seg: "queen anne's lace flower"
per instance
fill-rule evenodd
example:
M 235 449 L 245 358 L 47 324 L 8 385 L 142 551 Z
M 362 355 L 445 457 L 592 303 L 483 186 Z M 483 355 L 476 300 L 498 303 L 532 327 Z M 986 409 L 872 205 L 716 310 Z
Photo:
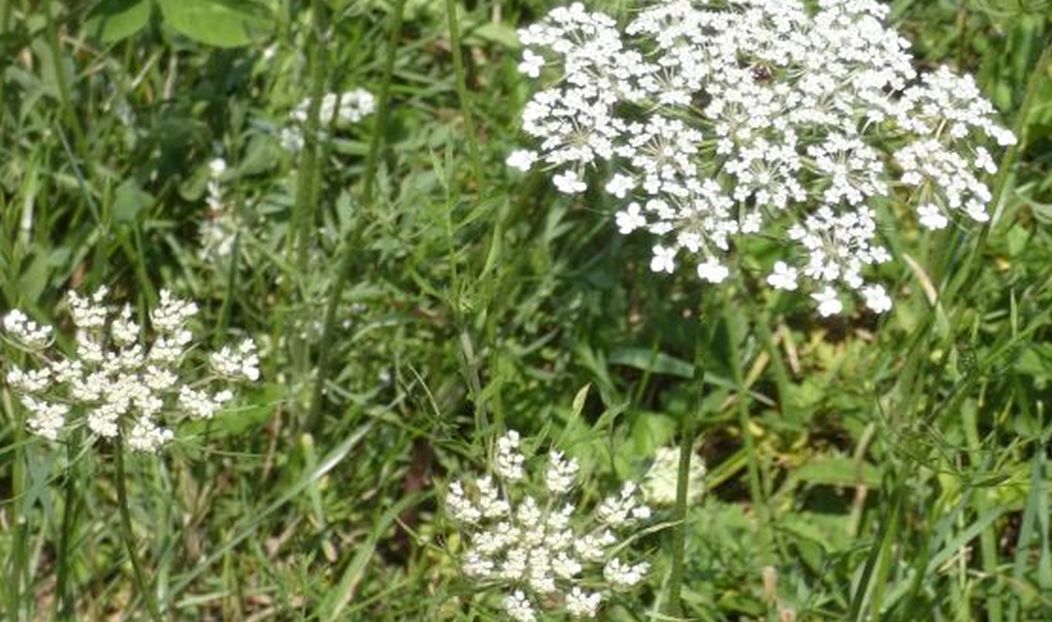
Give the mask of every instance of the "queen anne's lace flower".
M 945 67 L 918 77 L 906 41 L 884 25 L 889 7 L 874 0 L 739 0 L 732 2 L 660 0 L 635 15 L 622 34 L 609 16 L 586 11 L 581 2 L 552 10 L 544 20 L 519 32 L 525 48 L 519 70 L 530 78 L 540 78 L 550 67 L 561 78 L 532 97 L 523 111 L 523 130 L 537 140 L 534 149 L 513 151 L 507 164 L 524 171 L 539 165 L 552 172 L 555 188 L 568 195 L 584 192 L 590 169 L 611 171 L 599 186 L 623 204 L 614 218 L 621 234 L 644 229 L 657 236 L 650 265 L 654 272 L 674 273 L 683 254 L 689 254 L 701 280 L 719 284 L 730 274 L 725 264 L 736 236 L 788 237 L 798 251 L 777 260 L 766 280 L 774 288 L 793 291 L 806 281 L 822 316 L 842 313 L 844 293 L 855 293 L 874 313 L 890 310 L 891 300 L 883 288 L 867 281 L 864 274 L 890 257 L 877 238 L 876 202 L 909 197 L 917 202 L 918 222 L 926 229 L 942 229 L 957 215 L 985 223 L 991 194 L 981 176 L 997 171 L 992 155 L 983 144 L 1011 145 L 1016 138 L 997 124 L 995 111 L 969 76 L 958 76 Z
M 162 424 L 184 418 L 210 418 L 235 396 L 229 388 L 211 389 L 213 382 L 252 381 L 259 379 L 258 360 L 253 342 L 245 341 L 233 350 L 227 346 L 211 356 L 212 372 L 201 379 L 190 374 L 193 335 L 187 325 L 198 310 L 193 302 L 179 300 L 163 289 L 160 294 L 160 304 L 150 315 L 151 334 L 136 322 L 130 305 L 117 309 L 106 304 L 108 291 L 103 287 L 86 298 L 70 292 L 69 309 L 77 330 L 75 355 L 47 357 L 38 348 L 31 352 L 37 364 L 36 369 L 9 368 L 5 378 L 29 414 L 27 424 L 31 432 L 50 440 L 58 440 L 64 429 L 82 425 L 95 437 L 108 438 L 122 437 L 133 451 L 154 452 L 174 438 L 173 432 Z M 51 329 L 36 326 L 17 310 L 6 314 L 3 327 L 17 342 L 40 346 L 49 338 Z
M 635 587 L 644 579 L 650 567 L 646 562 L 632 563 L 616 556 L 622 546 L 624 532 L 650 517 L 650 510 L 639 501 L 634 484 L 626 484 L 620 493 L 603 501 L 590 516 L 575 517 L 576 505 L 566 496 L 572 491 L 578 471 L 577 462 L 552 451 L 543 477 L 545 494 L 537 498 L 525 491 L 530 480 L 521 451 L 519 434 L 512 431 L 498 439 L 493 468 L 497 481 L 490 474 L 468 482 L 454 482 L 448 488 L 445 503 L 449 516 L 460 524 L 467 547 L 460 564 L 465 574 L 481 586 L 505 590 L 501 602 L 504 612 L 515 621 L 541 620 L 541 612 L 560 606 L 573 618 L 594 618 L 610 592 Z

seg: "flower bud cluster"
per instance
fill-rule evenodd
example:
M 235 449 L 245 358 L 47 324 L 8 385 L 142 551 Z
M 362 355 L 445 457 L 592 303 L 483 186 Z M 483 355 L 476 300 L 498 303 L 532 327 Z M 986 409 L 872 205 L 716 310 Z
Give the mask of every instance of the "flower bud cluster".
M 551 172 L 555 188 L 568 195 L 586 191 L 588 172 L 608 172 L 599 187 L 620 203 L 615 222 L 623 235 L 641 229 L 654 235 L 652 271 L 674 273 L 682 256 L 690 256 L 700 279 L 715 284 L 727 279 L 733 242 L 751 235 L 785 240 L 788 251 L 768 274 L 770 287 L 792 291 L 806 281 L 821 316 L 842 313 L 844 296 L 859 296 L 874 313 L 888 311 L 892 302 L 883 285 L 867 281 L 863 273 L 891 259 L 878 238 L 877 205 L 906 198 L 916 205 L 919 225 L 938 230 L 957 217 L 985 223 L 991 193 L 981 177 L 997 170 L 988 145 L 1009 146 L 1016 138 L 997 124 L 995 111 L 970 76 L 958 76 L 945 67 L 918 77 L 906 41 L 884 24 L 889 7 L 874 0 L 749 0 L 719 1 L 661 0 L 636 13 L 623 32 L 607 15 L 586 11 L 581 3 L 555 9 L 541 22 L 519 32 L 525 48 L 519 70 L 532 79 L 553 72 L 559 78 L 532 96 L 523 113 L 523 130 L 536 140 L 533 148 L 511 152 L 506 163 L 524 171 L 538 165 Z
M 155 452 L 173 438 L 173 432 L 164 425 L 186 417 L 196 419 L 209 418 L 235 397 L 228 385 L 259 380 L 259 361 L 253 341 L 247 339 L 234 348 L 225 347 L 210 356 L 210 372 L 200 377 L 193 366 L 194 338 L 188 324 L 198 309 L 193 302 L 181 301 L 162 289 L 159 306 L 150 314 L 151 333 L 137 322 L 129 305 L 118 308 L 108 305 L 106 287 L 85 298 L 70 291 L 69 308 L 76 330 L 74 355 L 47 352 L 51 330 L 29 321 L 21 311 L 12 310 L 3 317 L 3 327 L 10 338 L 28 352 L 36 367 L 27 370 L 13 365 L 6 373 L 6 381 L 28 412 L 27 424 L 30 432 L 54 441 L 70 428 L 84 426 L 93 437 L 113 439 L 119 436 L 135 451 Z
M 617 556 L 625 546 L 626 532 L 651 517 L 651 510 L 640 501 L 637 487 L 630 483 L 590 511 L 583 511 L 571 497 L 579 472 L 577 462 L 557 452 L 550 453 L 542 477 L 542 495 L 530 494 L 531 471 L 527 467 L 518 432 L 510 431 L 498 440 L 492 471 L 473 480 L 452 482 L 447 492 L 445 503 L 448 514 L 459 524 L 467 547 L 462 559 L 462 571 L 482 588 L 502 591 L 501 605 L 508 616 L 518 622 L 540 621 L 543 611 L 561 610 L 575 618 L 594 618 L 612 592 L 632 589 L 644 581 L 650 566 L 646 561 L 633 563 Z

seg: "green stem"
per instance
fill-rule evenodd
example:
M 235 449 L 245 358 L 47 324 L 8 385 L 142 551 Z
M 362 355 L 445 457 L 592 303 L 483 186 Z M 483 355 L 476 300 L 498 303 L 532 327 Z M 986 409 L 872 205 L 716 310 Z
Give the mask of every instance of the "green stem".
M 63 516 L 57 558 L 56 595 L 53 604 L 53 618 L 66 620 L 74 618 L 74 604 L 68 583 L 69 571 L 72 564 L 69 558 L 70 552 L 70 543 L 75 522 L 78 505 L 76 493 L 77 483 L 73 467 L 79 450 L 79 432 L 74 431 L 67 446 L 67 461 L 65 476 L 63 511 Z
M 466 131 L 470 155 L 474 168 L 477 184 L 481 185 L 485 178 L 479 151 L 473 117 L 470 110 L 470 100 L 466 85 L 466 74 L 462 57 L 461 44 L 457 15 L 457 3 L 453 0 L 446 0 L 447 19 L 458 97 Z
M 325 31 L 327 26 L 324 0 L 312 0 L 311 5 L 313 36 L 310 61 L 311 71 L 309 80 L 310 92 L 303 148 L 300 153 L 299 165 L 293 211 L 298 249 L 297 258 L 297 266 L 301 274 L 307 274 L 309 265 L 309 252 L 313 223 L 312 212 L 320 181 L 318 157 L 318 140 L 321 123 L 320 116 L 321 101 L 324 96 L 326 60 L 325 47 Z
M 119 505 L 121 532 L 132 567 L 137 587 L 145 602 L 151 619 L 155 622 L 161 622 L 162 618 L 152 591 L 137 556 L 137 549 L 132 528 L 126 484 L 126 476 L 123 457 L 124 447 L 119 435 L 115 447 L 115 464 L 116 468 L 115 481 Z
M 982 451 L 982 444 L 979 434 L 977 418 L 977 405 L 970 404 L 961 409 L 964 431 L 968 448 L 970 465 L 985 475 L 989 467 L 978 460 Z M 983 571 L 990 577 L 996 577 L 998 570 L 998 553 L 994 525 L 989 525 L 980 533 L 980 552 Z M 999 594 L 995 592 L 986 596 L 985 605 L 988 622 L 1000 622 L 1004 620 L 1003 603 Z M 983 515 L 990 507 L 986 487 L 978 486 L 970 493 L 977 517 Z
M 7 589 L 7 619 L 16 622 L 22 620 L 21 611 L 21 590 L 26 573 L 28 521 L 28 510 L 25 506 L 26 478 L 25 467 L 25 423 L 19 408 L 14 407 L 8 391 L 3 389 L 4 409 L 11 414 L 13 442 L 15 448 L 12 466 L 12 496 L 10 506 L 14 520 L 12 531 L 12 552 L 10 558 L 10 568 Z
M 86 143 L 83 129 L 72 105 L 72 99 L 70 89 L 66 79 L 65 68 L 62 62 L 62 55 L 57 26 L 52 11 L 51 2 L 46 1 L 42 3 L 45 9 L 46 25 L 46 39 L 52 58 L 54 73 L 64 114 L 67 122 L 73 132 L 78 151 L 81 156 L 85 155 L 84 147 Z M 85 165 L 89 164 L 85 159 Z
M 741 359 L 737 326 L 739 311 L 734 305 L 730 295 L 724 295 L 724 320 L 727 331 L 730 364 L 737 393 L 736 406 L 740 431 L 747 458 L 747 478 L 751 502 L 756 516 L 761 560 L 765 565 L 770 562 L 771 546 L 772 542 L 769 531 L 769 513 L 763 490 L 758 453 L 751 431 L 751 420 L 749 410 L 749 391 L 745 384 L 742 366 L 745 362 Z
M 702 349 L 699 344 L 695 365 L 695 375 L 698 386 L 697 391 L 698 409 L 693 413 L 686 411 L 680 421 L 680 451 L 677 475 L 676 502 L 674 513 L 676 524 L 672 538 L 672 566 L 670 575 L 668 611 L 669 615 L 679 617 L 683 614 L 681 594 L 685 570 L 686 541 L 688 528 L 688 500 L 690 469 L 696 435 L 696 420 L 700 418 L 705 374 L 701 353 Z
M 308 431 L 315 431 L 321 425 L 325 383 L 329 372 L 332 340 L 335 324 L 336 312 L 355 267 L 356 250 L 364 234 L 366 214 L 371 210 L 373 203 L 373 193 L 381 143 L 385 130 L 389 113 L 390 90 L 402 24 L 405 0 L 395 0 L 388 38 L 382 83 L 377 104 L 376 122 L 367 155 L 362 190 L 362 212 L 342 250 L 342 255 L 335 282 L 326 304 L 315 378 L 306 426 Z

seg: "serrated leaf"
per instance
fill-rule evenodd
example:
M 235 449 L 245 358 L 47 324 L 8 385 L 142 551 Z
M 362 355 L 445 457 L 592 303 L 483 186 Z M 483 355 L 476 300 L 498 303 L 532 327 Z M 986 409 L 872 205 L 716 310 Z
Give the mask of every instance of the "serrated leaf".
M 220 47 L 238 47 L 254 42 L 269 31 L 270 25 L 266 11 L 254 2 L 229 0 L 157 0 L 166 24 L 177 32 L 197 42 Z
M 108 44 L 122 40 L 133 35 L 145 27 L 149 20 L 152 6 L 150 0 L 104 0 L 92 10 L 85 23 L 85 29 L 90 36 Z

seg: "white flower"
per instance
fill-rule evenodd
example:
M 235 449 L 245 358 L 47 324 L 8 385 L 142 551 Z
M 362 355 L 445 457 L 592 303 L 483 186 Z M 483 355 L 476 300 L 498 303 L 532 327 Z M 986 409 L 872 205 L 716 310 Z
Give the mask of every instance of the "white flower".
M 520 436 L 516 431 L 511 430 L 497 440 L 497 454 L 495 460 L 495 471 L 505 480 L 514 482 L 520 480 L 524 477 L 523 463 L 525 458 L 519 451 Z
M 52 333 L 51 327 L 42 326 L 31 320 L 21 310 L 15 309 L 10 311 L 4 316 L 2 324 L 5 331 L 21 343 L 33 349 L 39 349 L 47 346 L 51 339 Z
M 505 610 L 510 617 L 517 622 L 534 622 L 538 619 L 535 610 L 521 590 L 517 590 L 504 598 L 503 603 Z
M 631 203 L 626 209 L 621 211 L 616 214 L 616 224 L 620 233 L 627 234 L 647 224 L 647 219 L 642 215 L 639 203 Z
M 553 182 L 558 190 L 565 194 L 575 194 L 580 193 L 586 190 L 587 186 L 580 178 L 576 171 L 570 170 L 560 174 L 556 174 L 553 178 Z
M 209 167 L 210 173 L 213 178 L 219 178 L 227 169 L 227 162 L 222 158 L 216 157 L 209 162 Z
M 890 310 L 892 306 L 892 300 L 881 285 L 873 285 L 865 288 L 862 291 L 866 306 L 875 313 L 884 313 Z
M 491 467 L 500 477 L 499 481 L 488 474 L 473 480 L 451 482 L 445 496 L 445 507 L 462 531 L 465 550 L 460 563 L 465 575 L 479 583 L 479 589 L 502 590 L 504 612 L 513 619 L 541 619 L 542 613 L 562 604 L 566 613 L 575 618 L 594 618 L 606 594 L 635 586 L 644 579 L 650 565 L 643 563 L 632 564 L 614 557 L 623 550 L 623 529 L 650 516 L 649 508 L 638 501 L 635 485 L 628 485 L 594 511 L 578 516 L 576 503 L 564 501 L 575 488 L 578 464 L 551 450 L 546 468 L 540 473 L 528 473 L 518 448 L 521 440 L 517 432 L 510 431 L 497 440 L 497 449 Z M 530 486 L 543 475 L 543 486 Z M 543 491 L 534 497 L 533 490 Z
M 536 160 L 536 154 L 529 150 L 520 149 L 512 152 L 505 161 L 508 166 L 524 172 L 528 171 L 532 167 Z
M 160 294 L 160 303 L 150 316 L 152 325 L 148 331 L 132 319 L 132 308 L 126 304 L 118 310 L 106 304 L 107 291 L 103 288 L 85 298 L 71 291 L 68 304 L 76 327 L 74 357 L 39 358 L 41 365 L 35 369 L 11 368 L 6 381 L 29 413 L 26 424 L 31 432 L 49 440 L 58 440 L 63 429 L 82 427 L 99 438 L 123 438 L 132 451 L 155 453 L 174 438 L 173 432 L 161 422 L 162 417 L 178 418 L 178 407 L 192 417 L 210 417 L 235 395 L 225 388 L 213 393 L 204 388 L 215 378 L 197 379 L 192 371 L 182 369 L 184 360 L 190 357 L 193 335 L 187 325 L 198 309 L 194 303 L 177 299 L 165 289 Z M 250 341 L 233 351 L 225 347 L 216 357 L 228 365 L 237 364 L 230 375 L 245 380 L 259 379 L 258 358 Z M 23 317 L 10 312 L 3 327 L 20 335 L 32 329 L 31 335 L 39 344 L 51 331 L 29 325 Z
M 812 298 L 818 303 L 818 312 L 823 317 L 827 317 L 839 314 L 843 308 L 842 302 L 838 298 L 837 293 L 832 287 L 827 287 L 818 293 L 812 294 Z
M 239 344 L 236 349 L 226 346 L 211 355 L 210 360 L 213 370 L 219 375 L 231 378 L 242 378 L 249 381 L 257 381 L 260 375 L 259 368 L 259 360 L 255 344 L 249 338 Z
M 704 280 L 714 284 L 722 283 L 729 276 L 729 270 L 724 266 L 720 264 L 714 259 L 708 258 L 705 262 L 698 264 L 697 269 L 698 276 Z
M 340 125 L 357 123 L 375 111 L 376 102 L 373 94 L 366 90 L 360 88 L 340 93 L 328 93 L 323 96 L 319 106 L 319 119 L 322 124 Z M 292 120 L 306 123 L 311 102 L 309 98 L 300 103 L 289 115 Z
M 949 221 L 935 205 L 930 203 L 926 203 L 918 207 L 917 211 L 920 224 L 927 229 L 934 230 L 939 230 L 945 228 Z
M 663 272 L 670 273 L 674 272 L 675 266 L 674 260 L 676 253 L 675 248 L 669 248 L 658 245 L 655 245 L 652 250 L 653 252 L 653 258 L 651 259 L 650 268 L 652 272 Z
M 619 199 L 623 199 L 630 192 L 634 189 L 636 182 L 631 176 L 619 174 L 615 174 L 605 186 L 606 191 Z
M 63 404 L 53 403 L 27 396 L 22 396 L 21 401 L 29 413 L 27 424 L 31 432 L 52 441 L 57 440 L 59 433 L 65 422 L 65 418 L 69 411 L 69 407 Z
M 546 477 L 546 482 L 549 493 L 555 495 L 565 494 L 569 492 L 573 485 L 578 471 L 578 465 L 576 459 L 565 460 L 561 452 L 552 452 L 550 459 Z
M 602 595 L 596 592 L 590 593 L 583 591 L 579 586 L 574 586 L 570 593 L 566 596 L 566 607 L 567 611 L 571 616 L 579 618 L 594 618 L 602 601 Z
M 766 280 L 768 284 L 777 289 L 789 291 L 793 291 L 797 289 L 798 285 L 799 271 L 795 268 L 791 267 L 783 261 L 777 261 L 774 265 L 773 272 L 768 276 Z
M 641 229 L 656 237 L 651 267 L 654 272 L 675 272 L 675 256 L 682 250 L 699 257 L 699 276 L 714 283 L 726 280 L 723 268 L 735 237 L 759 236 L 787 242 L 787 252 L 766 280 L 775 289 L 820 291 L 824 310 L 832 313 L 836 296 L 866 297 L 867 271 L 891 257 L 879 242 L 875 205 L 899 198 L 897 186 L 912 186 L 928 205 L 918 212 L 923 227 L 945 227 L 950 213 L 960 211 L 976 222 L 987 222 L 991 194 L 982 177 L 997 170 L 989 144 L 1012 145 L 1016 138 L 997 123 L 996 112 L 969 76 L 958 76 L 946 67 L 918 76 L 906 41 L 886 25 L 888 6 L 873 0 L 691 2 L 670 0 L 639 8 L 622 31 L 614 19 L 578 4 L 553 9 L 541 22 L 519 31 L 526 49 L 520 69 L 530 78 L 540 78 L 542 65 L 558 75 L 535 92 L 522 113 L 522 130 L 535 141 L 530 159 L 553 171 L 553 184 L 563 194 L 585 192 L 582 170 L 611 171 L 597 186 L 624 203 L 615 210 L 617 229 L 626 235 Z
M 641 582 L 645 577 L 649 569 L 649 565 L 646 561 L 633 565 L 626 564 L 617 558 L 613 558 L 606 565 L 604 569 L 604 577 L 616 588 L 623 589 L 632 588 Z
M 535 53 L 528 48 L 524 50 L 522 62 L 518 66 L 518 70 L 525 75 L 532 78 L 538 78 L 545 61 L 543 57 Z

